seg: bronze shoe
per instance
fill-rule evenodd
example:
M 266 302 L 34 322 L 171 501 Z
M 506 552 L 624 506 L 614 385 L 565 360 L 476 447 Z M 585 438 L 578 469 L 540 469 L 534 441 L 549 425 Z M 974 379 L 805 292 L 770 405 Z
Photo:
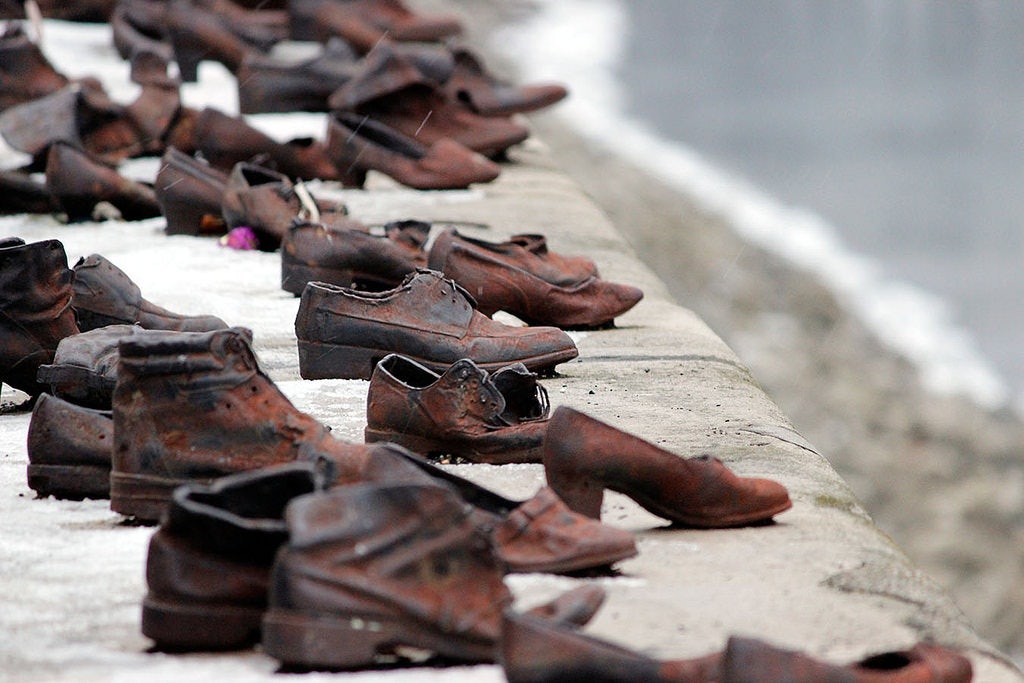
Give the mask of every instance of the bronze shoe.
M 479 57 L 464 47 L 452 48 L 455 66 L 450 78 L 444 82 L 444 90 L 453 100 L 463 103 L 480 116 L 506 116 L 534 111 L 548 107 L 564 99 L 568 94 L 566 87 L 556 83 L 529 84 L 520 86 L 504 82 L 489 73 Z
M 372 170 L 380 172 L 409 187 L 426 190 L 465 188 L 474 183 L 490 182 L 500 174 L 500 168 L 496 163 L 450 139 L 442 139 L 428 146 L 370 118 L 346 112 L 333 112 L 328 116 L 327 153 L 341 173 L 343 183 L 350 187 L 363 187 L 367 171 Z
M 228 177 L 227 173 L 210 165 L 205 161 L 179 151 L 176 147 L 169 147 L 162 157 L 160 167 L 154 182 L 154 190 L 162 212 L 167 221 L 165 232 L 170 235 L 178 234 L 195 235 L 220 235 L 227 231 L 221 212 L 221 206 Z
M 68 266 L 66 253 L 60 240 L 49 240 L 26 244 L 19 238 L 0 241 L 0 381 L 34 396 L 45 390 L 45 386 L 37 381 L 38 367 L 52 361 L 60 340 L 79 332 L 71 304 L 74 273 Z
M 728 642 L 721 661 L 721 682 L 729 683 L 966 683 L 972 680 L 972 665 L 966 657 L 950 649 L 935 645 L 920 643 L 907 650 L 882 653 L 846 666 L 830 664 L 796 651 L 785 650 L 751 638 L 731 637 Z
M 421 364 L 398 354 L 391 354 L 380 361 L 373 370 L 367 396 L 367 425 L 364 436 L 367 442 L 390 441 L 425 455 L 451 455 L 473 462 L 496 464 L 541 462 L 541 451 L 548 418 L 548 400 L 546 391 L 522 364 L 506 366 L 490 375 L 469 359 L 458 360 L 439 375 Z
M 7 27 L 0 36 L 0 111 L 43 97 L 59 90 L 68 84 L 68 79 L 56 70 L 34 42 L 25 33 L 20 24 L 15 24 Z
M 51 362 L 40 366 L 37 375 L 39 383 L 47 385 L 50 394 L 80 406 L 110 411 L 117 380 L 118 356 L 118 346 L 122 340 L 130 336 L 146 334 L 146 330 L 136 325 L 122 324 L 112 324 L 72 335 L 61 340 Z
M 465 502 L 446 486 L 353 484 L 293 500 L 286 513 L 290 534 L 273 567 L 269 609 L 263 621 L 262 649 L 289 669 L 320 669 L 343 670 L 375 666 L 379 655 L 399 654 L 404 646 L 424 650 L 465 662 L 493 662 L 503 609 L 511 604 L 513 597 L 502 581 L 503 572 L 491 550 L 490 540 L 473 524 Z
M 57 210 L 56 200 L 45 186 L 34 179 L 30 174 L 15 170 L 0 170 L 0 215 L 6 215 L 24 213 L 32 213 L 47 214 Z
M 498 659 L 509 683 L 564 683 L 570 681 L 592 681 L 604 683 L 716 683 L 729 680 L 719 676 L 721 654 L 717 653 L 690 660 L 661 661 L 558 624 L 507 610 L 504 615 Z
M 595 276 L 567 285 L 552 284 L 531 272 L 497 250 L 465 240 L 450 239 L 431 249 L 430 266 L 439 269 L 473 294 L 481 313 L 489 316 L 501 309 L 532 325 L 551 325 L 567 329 L 590 329 L 612 326 L 615 318 L 635 306 L 644 297 L 641 289 L 628 285 L 609 282 Z
M 46 166 L 46 186 L 55 198 L 59 208 L 70 221 L 88 220 L 105 213 L 96 207 L 101 202 L 106 202 L 115 208 L 119 217 L 125 220 L 138 220 L 159 216 L 160 208 L 152 187 L 120 175 L 115 169 L 89 157 L 86 153 L 67 144 L 59 142 L 50 146 Z
M 240 117 L 231 117 L 213 108 L 204 108 L 197 116 L 194 133 L 197 148 L 213 166 L 229 171 L 239 162 L 257 161 L 261 165 L 278 171 L 291 178 L 334 180 L 344 180 L 328 156 L 322 142 L 309 138 L 297 138 L 281 144 L 248 124 Z
M 337 378 L 370 378 L 373 366 L 390 353 L 402 354 L 439 373 L 461 358 L 468 358 L 488 372 L 519 361 L 532 371 L 543 373 L 579 355 L 575 345 L 563 331 L 548 327 L 514 327 L 495 322 L 476 311 L 471 297 L 455 283 L 435 271 L 421 270 L 409 276 L 398 288 L 382 292 L 364 292 L 313 282 L 308 284 L 302 295 L 295 325 L 298 340 L 300 373 L 306 379 Z
M 389 224 L 384 235 L 372 234 L 354 220 L 348 230 L 336 225 L 298 221 L 291 226 L 282 245 L 281 287 L 299 297 L 308 282 L 317 281 L 334 285 L 369 290 L 386 290 L 398 286 L 407 275 L 426 264 L 426 255 L 422 247 L 429 225 L 411 220 L 408 225 Z
M 543 457 L 548 483 L 572 509 L 598 520 L 605 488 L 625 494 L 654 514 L 679 525 L 703 528 L 733 527 L 766 522 L 792 505 L 786 489 L 779 483 L 765 479 L 738 477 L 716 458 L 705 456 L 685 459 L 566 406 L 561 406 L 553 412 L 545 439 Z
M 332 39 L 316 57 L 299 61 L 287 61 L 275 56 L 251 53 L 244 58 L 237 71 L 239 109 L 242 114 L 267 113 L 283 113 L 299 111 L 324 112 L 329 110 L 327 102 L 332 93 L 347 82 L 358 67 L 358 55 L 341 39 Z
M 292 39 L 325 42 L 333 36 L 339 36 L 351 44 L 361 54 L 365 54 L 383 40 L 433 42 L 460 33 L 462 29 L 460 21 L 454 16 L 416 14 L 407 9 L 400 0 L 293 0 L 288 3 Z
M 153 303 L 142 297 L 139 287 L 121 270 L 100 254 L 94 254 L 80 259 L 74 267 L 75 277 L 72 304 L 78 320 L 79 328 L 84 331 L 115 324 L 136 324 L 148 330 L 169 330 L 195 332 L 211 331 L 228 327 L 224 321 L 213 315 L 185 315 L 170 311 Z
M 73 500 L 109 498 L 109 482 L 113 436 L 113 419 L 110 411 L 86 408 L 45 393 L 40 395 L 33 409 L 27 435 L 27 452 L 28 456 L 27 477 L 28 485 L 41 497 L 52 496 L 56 498 Z

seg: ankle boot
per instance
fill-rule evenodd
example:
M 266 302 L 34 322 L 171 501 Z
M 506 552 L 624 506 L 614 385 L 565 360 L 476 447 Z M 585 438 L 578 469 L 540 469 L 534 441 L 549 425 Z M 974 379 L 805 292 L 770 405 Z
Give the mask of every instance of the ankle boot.
M 599 520 L 604 488 L 625 494 L 654 514 L 680 525 L 704 528 L 732 527 L 765 522 L 792 506 L 786 488 L 772 480 L 737 477 L 717 459 L 707 456 L 685 459 L 565 406 L 559 406 L 551 417 L 544 443 L 543 460 L 548 483 L 573 510 Z
M 64 143 L 55 143 L 49 149 L 46 166 L 46 186 L 55 197 L 61 211 L 72 221 L 92 219 L 98 211 L 96 207 L 99 202 L 107 202 L 115 208 L 122 219 L 131 221 L 160 216 L 160 208 L 152 187 L 122 176 L 114 169 L 91 158 L 82 151 Z
M 510 605 L 513 597 L 502 581 L 502 571 L 492 553 L 489 539 L 471 523 L 469 506 L 446 486 L 357 484 L 294 500 L 286 513 L 291 538 L 278 555 L 273 568 L 269 610 L 263 621 L 263 650 L 289 668 L 342 670 L 374 666 L 379 655 L 396 654 L 406 646 L 467 662 L 493 662 L 502 609 Z
M 167 221 L 165 232 L 170 235 L 178 234 L 197 235 L 219 235 L 226 232 L 226 225 L 221 214 L 221 205 L 227 181 L 227 174 L 204 161 L 182 152 L 175 147 L 169 147 L 164 154 L 154 184 L 154 190 L 162 212 Z
M 79 332 L 71 304 L 73 272 L 68 266 L 64 247 L 58 239 L 25 244 L 22 240 L 12 239 L 0 246 L 0 381 L 34 396 L 46 389 L 36 379 L 38 366 L 52 362 L 59 340 Z
M 125 324 L 129 325 L 136 324 L 147 330 L 169 330 L 195 332 L 211 331 L 228 327 L 226 323 L 218 317 L 210 315 L 190 316 L 172 312 L 153 303 L 142 297 L 139 287 L 121 270 L 100 254 L 94 254 L 80 259 L 75 266 L 74 295 L 72 300 L 80 330 L 85 331 L 111 325 Z
M 111 509 L 144 522 L 158 521 L 175 486 L 191 481 L 204 482 L 223 475 L 296 460 L 332 462 L 347 480 L 360 480 L 368 447 L 340 442 L 320 422 L 296 409 L 258 366 L 250 344 L 251 332 L 238 327 L 203 333 L 155 331 L 123 340 L 120 344 L 117 382 L 113 399 L 115 449 L 113 453 L 111 481 Z
M 27 436 L 27 452 L 28 456 L 27 477 L 28 485 L 41 497 L 52 496 L 59 499 L 77 500 L 109 498 L 109 484 L 111 453 L 113 442 L 113 420 L 110 410 L 98 410 L 76 405 L 57 397 L 43 393 L 37 400 L 32 413 Z
M 46 96 L 68 85 L 68 79 L 57 71 L 42 53 L 37 44 L 30 40 L 18 24 L 6 29 L 0 37 L 0 111 Z

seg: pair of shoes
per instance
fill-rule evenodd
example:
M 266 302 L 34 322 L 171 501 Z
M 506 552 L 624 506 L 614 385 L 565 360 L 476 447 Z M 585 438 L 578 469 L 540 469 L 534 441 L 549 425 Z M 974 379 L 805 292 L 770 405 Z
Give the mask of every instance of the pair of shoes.
M 968 683 L 973 675 L 971 661 L 954 649 L 920 642 L 909 649 L 878 654 L 848 665 L 837 665 L 818 660 L 799 652 L 782 649 L 756 639 L 730 637 L 723 651 L 688 660 L 659 660 L 552 622 L 506 610 L 503 621 L 499 660 L 509 683 L 559 683 L 563 681 L 599 681 L 603 683 L 630 683 L 637 681 L 668 683 L 824 683 L 841 681 L 851 683 Z
M 292 463 L 222 477 L 208 485 L 191 484 L 176 488 L 166 515 L 150 542 L 146 568 L 148 590 L 142 606 L 142 632 L 164 651 L 228 650 L 249 647 L 263 640 L 264 650 L 290 667 L 339 669 L 372 666 L 378 656 L 397 646 L 427 647 L 463 659 L 493 661 L 497 636 L 495 606 L 509 606 L 512 597 L 500 580 L 503 572 L 489 539 L 455 491 L 444 484 L 400 482 L 351 484 L 333 487 L 329 476 L 309 463 Z M 532 616 L 561 624 L 581 625 L 589 621 L 604 599 L 603 589 L 585 585 L 531 611 Z
M 490 317 L 499 310 L 504 310 L 531 325 L 550 325 L 566 329 L 591 329 L 613 326 L 615 318 L 629 310 L 643 298 L 643 292 L 638 288 L 601 279 L 592 261 L 549 253 L 541 236 L 525 236 L 498 244 L 470 238 L 450 229 L 438 236 L 430 250 L 428 266 L 449 276 L 472 294 L 481 313 Z
M 288 3 L 291 37 L 295 40 L 327 42 L 333 36 L 344 38 L 359 54 L 365 54 L 377 45 L 386 41 L 401 41 L 424 42 L 437 41 L 462 32 L 461 22 L 455 17 L 447 15 L 424 15 L 412 13 L 400 0 L 292 0 Z
M 471 296 L 455 283 L 436 271 L 419 270 L 408 276 L 400 286 L 384 292 L 364 292 L 317 282 L 309 282 L 303 291 L 295 323 L 301 376 L 306 379 L 336 378 L 369 379 L 375 365 L 386 356 L 393 353 L 401 354 L 436 372 L 442 372 L 457 361 L 467 358 L 489 372 L 519 361 L 532 371 L 543 373 L 579 355 L 571 337 L 560 330 L 549 327 L 514 327 L 491 320 L 477 311 Z

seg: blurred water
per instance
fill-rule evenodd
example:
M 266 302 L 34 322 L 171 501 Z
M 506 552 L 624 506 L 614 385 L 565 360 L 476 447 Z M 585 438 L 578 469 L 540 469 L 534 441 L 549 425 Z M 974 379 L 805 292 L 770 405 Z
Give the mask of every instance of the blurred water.
M 902 0 L 750 2 L 746 0 L 634 0 L 626 4 L 628 32 L 618 71 L 626 114 L 646 122 L 664 137 L 682 142 L 716 164 L 750 180 L 785 203 L 807 207 L 833 225 L 850 248 L 879 260 L 888 274 L 915 283 L 942 296 L 952 308 L 952 319 L 972 331 L 978 346 L 1019 395 L 1024 389 L 1024 196 L 1024 3 L 966 1 L 951 3 Z

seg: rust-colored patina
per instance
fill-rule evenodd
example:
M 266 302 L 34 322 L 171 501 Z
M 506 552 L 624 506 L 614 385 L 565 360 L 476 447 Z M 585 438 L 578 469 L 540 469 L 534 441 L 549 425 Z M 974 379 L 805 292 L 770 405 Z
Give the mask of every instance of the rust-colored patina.
M 453 15 L 412 13 L 400 0 L 349 0 L 343 3 L 332 0 L 291 0 L 288 4 L 292 40 L 326 42 L 333 36 L 339 36 L 349 43 L 361 54 L 365 54 L 383 41 L 392 40 L 399 41 L 432 42 L 456 35 L 462 31 L 461 21 Z
M 786 487 L 772 480 L 737 476 L 715 457 L 683 458 L 571 408 L 561 405 L 553 414 L 545 438 L 543 460 L 548 483 L 572 509 L 599 520 L 604 490 L 609 489 L 625 494 L 654 514 L 680 525 L 704 528 L 732 527 L 765 522 L 792 506 Z

